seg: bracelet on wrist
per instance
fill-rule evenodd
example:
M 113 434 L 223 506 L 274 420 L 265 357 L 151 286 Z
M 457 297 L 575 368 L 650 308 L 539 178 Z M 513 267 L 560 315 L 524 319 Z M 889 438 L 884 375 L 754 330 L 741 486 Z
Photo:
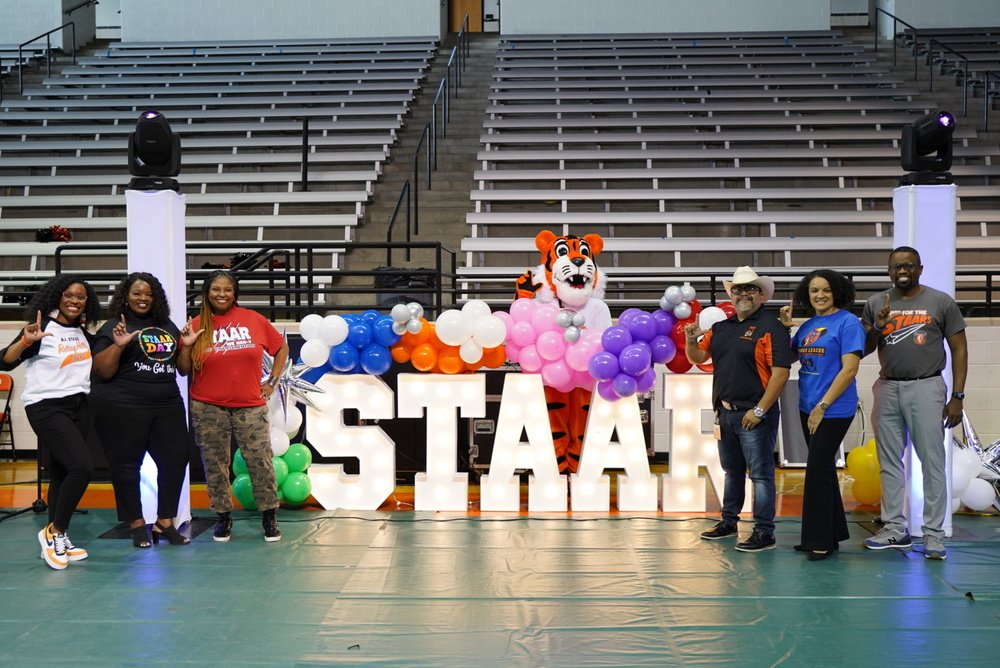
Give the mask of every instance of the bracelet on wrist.
M 30 347 L 31 343 L 26 339 L 24 335 L 20 338 L 21 345 L 22 344 L 25 348 Z

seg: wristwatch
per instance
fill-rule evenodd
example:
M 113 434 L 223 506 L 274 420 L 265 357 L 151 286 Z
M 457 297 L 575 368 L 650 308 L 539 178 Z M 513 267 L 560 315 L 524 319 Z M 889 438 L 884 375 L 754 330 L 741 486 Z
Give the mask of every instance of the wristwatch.
M 950 395 L 954 398 L 960 400 L 964 400 L 965 398 L 965 393 L 963 392 L 954 392 Z
M 827 402 L 820 401 L 822 402 L 819 402 L 818 406 L 821 410 L 826 411 L 829 407 L 830 403 L 829 405 Z
M 752 410 L 753 414 L 759 419 L 765 419 L 766 413 L 763 409 L 758 406 L 754 406 Z

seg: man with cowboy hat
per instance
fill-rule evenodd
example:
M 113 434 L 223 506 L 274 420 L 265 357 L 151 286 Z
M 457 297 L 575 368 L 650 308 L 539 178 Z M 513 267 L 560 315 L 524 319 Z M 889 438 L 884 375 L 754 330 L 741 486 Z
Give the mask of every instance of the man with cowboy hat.
M 791 363 L 789 333 L 776 317 L 760 307 L 773 295 L 774 283 L 771 278 L 759 276 L 751 267 L 745 266 L 736 269 L 731 281 L 723 282 L 736 310 L 735 315 L 713 325 L 706 334 L 695 321 L 685 326 L 687 359 L 695 365 L 713 360 L 714 371 L 712 400 L 718 423 L 717 439 L 721 465 L 725 473 L 725 480 L 721 521 L 712 529 L 701 534 L 702 538 L 712 540 L 737 536 L 737 524 L 745 496 L 745 481 L 748 470 L 753 486 L 753 516 L 755 524 L 751 537 L 735 546 L 738 551 L 753 552 L 775 548 L 774 527 L 775 505 L 774 453 L 779 415 L 778 399 L 789 374 Z

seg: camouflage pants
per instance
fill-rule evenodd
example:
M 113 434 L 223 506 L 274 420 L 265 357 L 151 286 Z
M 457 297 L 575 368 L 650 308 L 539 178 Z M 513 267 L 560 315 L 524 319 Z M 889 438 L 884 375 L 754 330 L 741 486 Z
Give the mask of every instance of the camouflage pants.
M 234 437 L 246 463 L 252 484 L 254 499 L 259 510 L 275 509 L 279 506 L 269 433 L 268 406 L 231 408 L 205 403 L 191 399 L 191 414 L 195 437 L 201 451 L 206 477 L 208 493 L 212 511 L 218 513 L 231 511 L 234 506 L 230 488 L 231 440 Z

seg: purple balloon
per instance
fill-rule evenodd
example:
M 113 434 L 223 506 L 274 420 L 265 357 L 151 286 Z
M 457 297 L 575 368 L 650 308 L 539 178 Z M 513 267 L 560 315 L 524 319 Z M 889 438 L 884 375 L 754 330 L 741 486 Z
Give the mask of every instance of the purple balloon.
M 626 347 L 619 356 L 619 365 L 622 372 L 633 376 L 633 377 L 642 375 L 651 365 L 651 356 L 649 352 L 641 346 L 636 344 L 633 344 Z
M 619 355 L 624 348 L 632 343 L 632 337 L 628 329 L 619 325 L 607 328 L 604 332 L 601 340 L 603 349 L 615 355 Z
M 640 308 L 628 308 L 618 317 L 618 325 L 628 328 L 636 315 L 643 313 Z
M 671 313 L 661 310 L 656 310 L 652 315 L 657 324 L 657 334 L 668 336 L 672 333 L 673 328 L 676 322 L 675 316 Z
M 598 380 L 610 380 L 620 373 L 619 358 L 615 355 L 606 351 L 602 351 L 592 356 L 587 367 L 591 376 Z
M 637 387 L 636 392 L 644 394 L 650 392 L 654 386 L 656 381 L 656 373 L 651 367 L 637 379 Z
M 657 335 L 650 343 L 652 361 L 657 364 L 667 364 L 674 358 L 677 352 L 676 345 L 672 339 L 666 335 Z
M 634 376 L 629 375 L 625 373 L 620 373 L 612 380 L 613 390 L 619 397 L 625 398 L 636 394 L 637 382 Z
M 628 326 L 630 332 L 634 341 L 649 341 L 658 334 L 658 323 L 650 313 L 640 312 L 634 316 Z
M 602 380 L 597 383 L 597 393 L 603 398 L 608 401 L 614 402 L 620 399 L 619 395 L 615 393 L 612 380 Z

